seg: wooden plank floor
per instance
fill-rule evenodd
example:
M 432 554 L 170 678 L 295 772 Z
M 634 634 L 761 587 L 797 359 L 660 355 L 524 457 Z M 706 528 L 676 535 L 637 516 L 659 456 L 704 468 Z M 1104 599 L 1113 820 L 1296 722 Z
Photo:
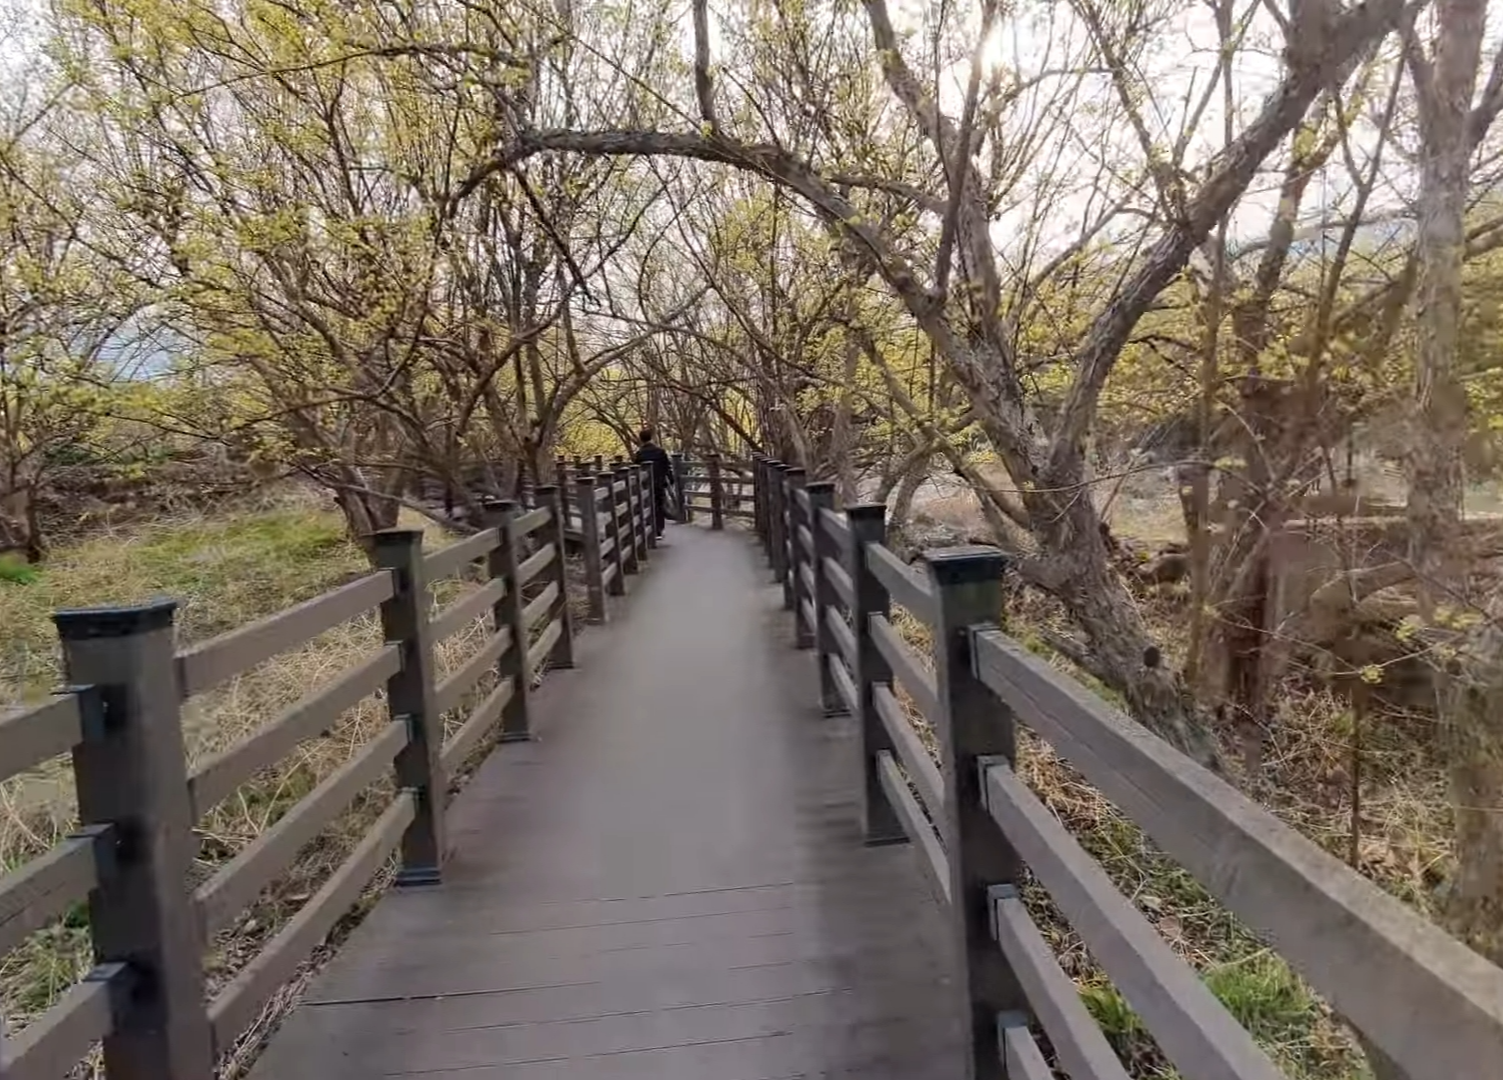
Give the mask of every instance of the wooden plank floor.
M 428 1080 L 757 1080 L 857 1076 L 886 1080 L 937 1080 L 963 1074 L 945 979 L 946 949 L 939 917 L 908 846 L 863 848 L 856 822 L 857 763 L 850 722 L 818 715 L 813 659 L 792 649 L 790 623 L 758 555 L 743 536 L 677 526 L 609 627 L 582 638 L 579 670 L 552 676 L 536 699 L 540 738 L 499 749 L 472 780 L 451 813 L 453 853 L 442 886 L 394 891 L 382 900 L 276 1034 L 252 1080 L 366 1080 L 378 1077 L 422 1077 Z

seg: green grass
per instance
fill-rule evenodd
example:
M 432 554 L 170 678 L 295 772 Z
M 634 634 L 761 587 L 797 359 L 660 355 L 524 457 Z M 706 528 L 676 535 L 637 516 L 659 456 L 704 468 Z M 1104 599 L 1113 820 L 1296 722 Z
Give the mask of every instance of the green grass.
M 1262 948 L 1238 960 L 1214 966 L 1202 972 L 1205 985 L 1235 1019 L 1271 1057 L 1282 1073 L 1294 1080 L 1369 1080 L 1371 1073 L 1343 1036 L 1333 1030 L 1328 1011 L 1282 959 Z M 1158 1080 L 1181 1080 L 1181 1075 L 1168 1061 L 1154 1041 L 1146 1025 L 1119 991 L 1102 977 L 1094 977 L 1078 987 L 1082 1002 L 1134 1077 Z
M 41 567 L 32 567 L 29 582 L 0 573 L 0 622 L 6 629 L 0 649 L 0 702 L 15 702 L 49 692 L 60 680 L 56 640 L 50 617 L 55 609 L 141 602 L 164 596 L 178 601 L 178 634 L 183 641 L 199 640 L 315 595 L 367 566 L 361 550 L 345 539 L 339 515 L 308 506 L 288 505 L 264 510 L 172 519 L 95 538 L 59 551 Z
M 40 577 L 39 569 L 18 556 L 11 554 L 0 556 L 0 585 L 24 586 L 34 584 Z

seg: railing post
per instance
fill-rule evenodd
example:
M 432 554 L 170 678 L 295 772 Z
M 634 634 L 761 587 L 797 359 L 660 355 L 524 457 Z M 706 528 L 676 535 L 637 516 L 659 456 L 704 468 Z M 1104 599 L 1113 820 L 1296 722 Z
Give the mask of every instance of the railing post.
M 619 457 L 615 462 L 618 478 L 625 482 L 624 502 L 626 509 L 626 528 L 633 565 L 638 571 L 642 560 L 639 542 L 638 523 L 635 518 L 638 508 L 635 487 L 635 467 Z
M 399 646 L 402 668 L 387 680 L 388 715 L 409 725 L 409 741 L 395 759 L 396 786 L 416 790 L 418 813 L 403 838 L 401 866 L 397 878 L 398 885 L 425 885 L 439 882 L 445 850 L 443 811 L 446 789 L 441 760 L 443 721 L 434 708 L 433 652 L 428 627 L 429 600 L 423 562 L 421 530 L 393 529 L 376 532 L 372 538 L 374 564 L 393 573 L 394 595 L 381 605 L 381 620 L 386 642 Z
M 763 498 L 763 479 L 764 459 L 760 453 L 753 453 L 752 460 L 753 513 L 754 534 L 765 549 L 766 543 Z
M 831 675 L 829 657 L 837 655 L 834 640 L 826 621 L 828 611 L 839 612 L 839 602 L 825 566 L 825 557 L 839 562 L 841 555 L 838 543 L 825 526 L 821 510 L 834 510 L 835 484 L 832 480 L 808 484 L 810 507 L 810 528 L 816 547 L 813 561 L 815 620 L 813 630 L 820 680 L 822 712 L 827 716 L 843 715 L 848 710 Z
M 574 625 L 568 598 L 566 551 L 566 502 L 562 488 L 556 485 L 545 485 L 538 488 L 539 503 L 551 508 L 553 516 L 553 542 L 556 547 L 556 556 L 546 572 L 548 577 L 557 587 L 561 634 L 549 654 L 549 666 L 555 669 L 568 669 L 574 667 L 573 646 Z
M 214 1074 L 214 1047 L 206 1008 L 201 936 L 189 884 L 195 847 L 181 722 L 173 621 L 176 604 L 166 601 L 139 607 L 59 611 L 53 616 L 62 641 L 66 677 L 71 684 L 98 686 L 105 705 L 102 730 L 87 731 L 73 755 L 80 820 L 83 826 L 113 824 L 120 839 L 115 868 L 91 894 L 88 907 L 96 963 L 127 962 L 139 977 L 122 1029 L 104 1040 L 104 1063 L 110 1080 L 211 1080 Z
M 771 543 L 771 461 L 764 456 L 759 460 L 755 478 L 757 503 L 760 509 L 760 534 L 764 547 L 764 552 L 771 563 L 772 558 Z
M 646 501 L 641 481 L 641 469 L 635 462 L 626 464 L 629 502 L 629 518 L 635 556 L 639 566 L 644 566 L 648 558 L 647 530 L 643 529 L 643 519 L 642 510 Z
M 781 463 L 770 460 L 765 465 L 764 478 L 766 510 L 767 550 L 768 560 L 773 572 L 773 580 L 781 585 L 783 579 L 782 518 L 781 486 L 782 480 Z
M 803 600 L 814 601 L 802 572 L 804 565 L 812 565 L 812 558 L 802 545 L 799 534 L 800 527 L 809 527 L 809 516 L 797 495 L 806 488 L 806 469 L 790 468 L 787 473 L 789 505 L 789 532 L 792 548 L 790 575 L 791 579 L 796 648 L 810 648 L 814 641 L 813 627 L 808 625 L 803 613 Z
M 560 454 L 555 457 L 554 466 L 555 470 L 554 475 L 555 486 L 564 486 L 567 482 L 568 464 L 568 460 L 566 456 Z
M 656 502 L 656 492 L 654 484 L 654 469 L 649 463 L 643 463 L 637 466 L 639 486 L 643 493 L 643 505 L 639 519 L 642 526 L 647 547 L 651 550 L 656 550 L 658 542 L 655 510 Z
M 611 596 L 621 596 L 625 594 L 625 553 L 622 531 L 616 515 L 616 502 L 614 490 L 614 474 L 606 470 L 595 477 L 597 485 L 603 484 L 607 496 L 605 501 L 608 520 L 606 531 L 606 538 L 612 541 L 613 547 L 611 554 L 607 557 L 608 565 L 614 565 L 615 573 L 606 589 Z
M 1027 1012 L 1027 1001 L 991 933 L 991 888 L 1019 882 L 1020 862 L 986 810 L 981 793 L 980 764 L 988 757 L 1016 758 L 1012 715 L 973 673 L 970 626 L 996 623 L 1000 617 L 1005 556 L 996 548 L 974 547 L 927 551 L 925 559 L 938 603 L 938 617 L 934 632 L 934 656 L 939 715 L 931 718 L 940 746 L 945 800 L 939 826 L 949 862 L 951 935 L 959 967 L 956 985 L 963 998 L 967 1041 L 971 1053 L 966 1077 L 987 1080 L 1004 1077 L 997 1037 L 997 1015 L 1003 1012 Z
M 575 480 L 575 500 L 581 523 L 581 535 L 588 602 L 588 617 L 590 622 L 601 623 L 606 622 L 606 607 L 597 506 L 595 500 L 595 476 L 581 472 Z
M 682 523 L 690 523 L 693 518 L 693 511 L 690 501 L 690 496 L 687 486 L 688 480 L 685 456 L 681 451 L 671 454 L 676 489 L 678 494 L 681 512 L 680 519 Z
M 594 456 L 593 467 L 594 474 L 598 477 L 606 472 L 605 465 L 605 460 L 603 455 L 598 454 Z
M 782 587 L 784 609 L 791 609 L 793 605 L 792 573 L 793 569 L 790 542 L 790 513 L 789 506 L 791 499 L 788 472 L 791 466 L 776 462 L 772 476 L 775 495 L 776 512 L 775 516 L 776 528 L 774 577 Z
M 496 662 L 497 680 L 513 679 L 513 691 L 503 710 L 499 739 L 503 742 L 527 741 L 531 738 L 529 708 L 531 682 L 526 662 L 529 637 L 525 623 L 522 590 L 517 586 L 518 566 L 521 560 L 520 541 L 515 525 L 520 509 L 514 501 L 504 500 L 489 505 L 488 519 L 500 532 L 500 542 L 488 558 L 488 568 L 491 578 L 503 577 L 507 583 L 505 593 L 493 607 L 494 630 L 510 629 L 512 639 L 509 647 Z
M 866 564 L 865 551 L 868 544 L 886 544 L 886 505 L 879 503 L 850 506 L 845 512 L 850 534 L 843 562 L 854 587 L 855 601 L 852 611 L 852 626 L 858 649 L 853 675 L 857 693 L 857 716 L 861 745 L 863 782 L 862 803 L 862 822 L 865 841 L 870 846 L 909 842 L 907 834 L 885 792 L 877 765 L 879 752 L 897 753 L 897 748 L 874 704 L 874 687 L 879 684 L 892 685 L 892 671 L 871 633 L 872 615 L 890 616 L 890 599 L 886 588 Z
M 712 530 L 724 530 L 724 490 L 722 482 L 720 454 L 711 452 L 707 458 L 711 502 Z
M 631 496 L 630 467 L 623 460 L 618 458 L 614 462 L 613 480 L 622 484 L 624 489 L 619 495 L 615 495 L 613 483 L 613 512 L 618 515 L 623 505 L 626 510 L 626 519 L 622 526 L 622 539 L 625 544 L 623 555 L 623 569 L 625 573 L 634 575 L 639 572 L 636 531 L 631 520 L 632 505 Z

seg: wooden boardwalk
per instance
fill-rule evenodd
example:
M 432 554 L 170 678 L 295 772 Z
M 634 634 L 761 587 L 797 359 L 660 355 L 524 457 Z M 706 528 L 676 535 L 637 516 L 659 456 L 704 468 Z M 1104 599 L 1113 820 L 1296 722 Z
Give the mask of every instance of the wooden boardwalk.
M 69 686 L 50 700 L 0 717 L 0 779 L 68 752 L 85 828 L 0 878 L 0 955 L 86 898 L 96 966 L 0 1049 L 3 1080 L 53 1080 L 103 1042 L 105 1072 L 116 1080 L 212 1080 L 217 1066 L 395 851 L 408 887 L 387 893 L 271 1040 L 254 1079 L 791 1080 L 814 1077 L 1129 1080 L 1130 1074 L 1054 954 L 1055 917 L 1065 920 L 1181 1076 L 1279 1080 L 1286 1073 L 1149 913 L 1128 896 L 1017 771 L 1016 727 L 1026 726 L 1275 952 L 1409 1080 L 1498 1080 L 1503 1059 L 1503 972 L 998 628 L 1007 605 L 1007 555 L 989 546 L 932 550 L 910 564 L 888 546 L 884 505 L 835 506 L 835 484 L 761 457 L 727 480 L 724 462 L 708 461 L 710 531 L 678 528 L 660 553 L 648 541 L 648 476 L 626 464 L 572 477 L 570 507 L 556 487 L 538 487 L 536 508 L 495 505 L 489 528 L 432 553 L 413 530 L 378 533 L 373 573 L 206 642 L 178 646 L 171 602 L 56 613 Z M 180 733 L 185 701 L 379 608 L 385 644 L 215 757 L 190 763 Z M 199 817 L 382 689 L 390 723 L 205 882 L 191 883 Z M 399 789 L 350 855 L 230 982 L 205 993 L 203 942 L 252 902 L 355 797 L 391 769 Z M 573 642 L 562 551 L 582 552 L 592 618 L 614 609 L 611 628 Z M 454 803 L 432 814 L 453 765 L 496 732 L 508 733 Z M 479 622 L 485 635 L 468 661 L 440 680 L 433 675 L 436 642 Z M 430 617 L 433 583 L 484 562 L 484 585 Z M 440 744 L 441 723 L 491 670 L 499 682 Z M 1047 893 L 1055 912 L 1040 926 L 1022 897 L 1027 882 Z M 723 523 L 749 517 L 772 571 Z M 929 634 L 900 633 L 893 607 Z M 935 741 L 928 746 L 910 718 L 916 707 Z M 690 492 L 699 478 L 680 461 L 675 469 Z M 529 676 L 555 667 L 538 691 Z
M 821 717 L 813 659 L 794 651 L 786 617 L 752 546 L 742 536 L 677 527 L 609 629 L 579 641 L 580 670 L 549 679 L 534 699 L 536 740 L 503 747 L 482 766 L 450 811 L 452 854 L 440 886 L 393 890 L 383 898 L 275 1035 L 252 1076 L 256 1080 L 367 1080 L 378 1077 L 534 1080 L 764 1080 L 848 1076 L 918 1080 L 964 1075 L 944 928 L 910 846 L 863 847 L 857 804 L 861 763 L 849 719 Z

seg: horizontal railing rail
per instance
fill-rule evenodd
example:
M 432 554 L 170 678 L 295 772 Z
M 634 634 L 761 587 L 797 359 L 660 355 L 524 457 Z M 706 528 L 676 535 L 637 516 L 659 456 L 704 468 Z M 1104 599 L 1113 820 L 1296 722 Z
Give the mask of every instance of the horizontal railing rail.
M 51 700 L 32 707 L 13 710 L 0 718 L 0 780 L 7 779 L 71 750 L 83 739 L 86 723 L 97 723 L 102 713 L 102 699 L 95 688 L 78 688 L 53 695 Z
M 292 977 L 308 955 L 356 903 L 369 882 L 392 853 L 402 845 L 404 836 L 417 820 L 418 793 L 408 790 L 401 791 L 344 861 L 297 913 L 210 1003 L 207 1014 L 214 1046 L 227 1049 L 254 1020 L 272 994 Z
M 513 587 L 503 576 L 492 579 L 481 588 L 456 600 L 436 616 L 431 623 L 430 633 L 434 642 L 443 641 L 491 614 L 495 607 L 504 599 L 509 588 Z
M 202 693 L 281 653 L 303 646 L 315 637 L 372 610 L 392 597 L 395 588 L 390 572 L 379 571 L 286 610 L 231 631 L 180 652 L 177 658 L 179 690 L 184 698 Z M 462 547 L 472 542 L 474 538 L 454 547 Z
M 71 688 L 33 707 L 0 716 L 0 779 L 23 773 L 71 751 L 82 825 L 76 833 L 0 877 L 0 957 L 87 899 L 98 966 L 45 1012 L 8 1036 L 0 1050 L 0 1074 L 7 1080 L 50 1080 L 68 1074 L 102 1041 L 105 1077 L 211 1080 L 217 1058 L 231 1050 L 282 986 L 356 903 L 395 854 L 398 885 L 435 883 L 443 872 L 445 806 L 455 777 L 488 743 L 530 738 L 529 691 L 545 670 L 572 667 L 574 631 L 568 598 L 566 554 L 573 522 L 594 612 L 604 619 L 604 596 L 624 591 L 622 576 L 640 572 L 656 536 L 646 468 L 619 463 L 611 472 L 579 477 L 567 500 L 557 487 L 539 486 L 534 509 L 490 502 L 484 530 L 425 555 L 418 530 L 388 530 L 371 538 L 376 571 L 281 612 L 183 649 L 176 647 L 173 604 L 63 612 L 57 616 Z M 378 617 L 385 642 L 244 738 L 189 768 L 181 725 L 183 703 L 342 626 Z M 263 773 L 338 726 L 347 712 L 384 693 L 387 723 L 194 888 L 195 823 Z M 206 949 L 357 805 L 370 805 L 374 819 L 336 869 L 214 997 L 206 994 Z M 481 625 L 466 658 L 440 676 L 435 645 Z M 466 590 L 435 614 L 432 585 L 456 574 L 469 578 Z
M 409 744 L 407 724 L 395 721 L 379 736 L 366 745 L 220 869 L 194 893 L 200 921 L 206 935 L 218 932 L 245 908 L 294 861 L 299 852 L 343 812 L 361 791 L 377 781 L 392 766 L 397 754 Z
M 55 1005 L 11 1040 L 0 1064 L 0 1074 L 8 1080 L 49 1080 L 70 1074 L 95 1045 L 120 1031 L 118 1021 L 132 990 L 132 972 L 124 963 L 98 965 L 81 981 L 64 993 Z
M 968 1076 L 1046 1078 L 1055 1075 L 1033 1033 L 1045 1035 L 1057 1066 L 1075 1080 L 1124 1080 L 1129 1075 L 1021 899 L 1025 873 L 1032 875 L 1182 1076 L 1269 1080 L 1283 1075 L 1269 1055 L 1017 773 L 1015 723 L 1029 727 L 1196 879 L 1214 899 L 1256 932 L 1409 1080 L 1494 1077 L 1503 1058 L 1503 972 L 998 629 L 1006 558 L 990 547 L 932 551 L 911 567 L 886 546 L 885 507 L 858 505 L 835 511 L 832 484 L 806 481 L 804 471 L 762 458 L 754 462 L 754 525 L 795 622 L 797 645 L 816 648 L 824 711 L 855 715 L 863 765 L 862 826 L 869 843 L 912 842 L 945 912 L 958 968 L 952 981 L 969 1051 Z M 916 649 L 892 618 L 891 607 L 902 607 L 923 626 Z
M 114 826 L 101 825 L 79 831 L 54 846 L 46 852 L 0 877 L 0 954 L 9 953 L 30 934 L 87 897 L 111 868 L 118 836 Z
M 500 530 L 489 528 L 428 555 L 424 558 L 424 573 L 427 580 L 436 580 L 447 577 L 460 571 L 470 564 L 489 555 L 501 542 Z
M 1198 878 L 1209 893 L 1250 926 L 1266 934 L 1313 987 L 1412 1076 L 1465 1076 L 1467 1068 L 1503 1047 L 1503 972 L 1290 828 L 1219 778 L 1052 669 L 998 630 L 974 634 L 975 666 L 979 680 L 1136 822 L 1156 844 Z M 1397 997 L 1389 989 L 1400 984 L 1407 992 Z M 1006 780 L 987 778 L 989 788 Z M 1443 1046 L 1433 1036 L 1444 1030 Z
M 382 689 L 401 668 L 400 647 L 390 643 L 374 655 L 296 703 L 259 730 L 204 762 L 187 778 L 194 820 L 202 816 L 261 770 L 275 765 L 304 741 L 332 727 L 339 716 Z

